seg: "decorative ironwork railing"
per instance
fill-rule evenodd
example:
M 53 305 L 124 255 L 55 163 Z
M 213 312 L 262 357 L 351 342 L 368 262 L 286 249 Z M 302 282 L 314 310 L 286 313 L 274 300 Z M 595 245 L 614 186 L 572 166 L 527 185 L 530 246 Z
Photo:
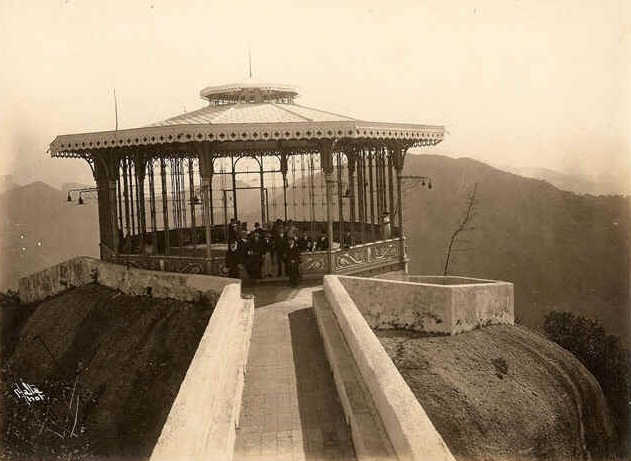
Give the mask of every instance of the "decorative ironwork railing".
M 331 261 L 332 273 L 349 274 L 360 273 L 392 266 L 398 263 L 403 263 L 407 261 L 405 251 L 401 254 L 402 246 L 401 237 L 358 245 L 346 249 L 338 248 L 331 251 Z M 224 256 L 215 256 L 211 258 L 195 256 L 172 256 L 160 255 L 116 254 L 110 249 L 102 245 L 101 249 L 102 259 L 115 263 L 150 270 L 226 276 L 225 260 Z M 328 267 L 328 254 L 325 250 L 314 252 L 305 252 L 301 254 L 301 275 L 309 277 L 320 276 L 329 273 Z
M 345 249 L 339 248 L 331 251 L 332 265 L 332 272 L 348 274 L 362 272 L 381 266 L 385 266 L 405 260 L 405 254 L 401 258 L 401 238 L 385 240 L 358 245 Z M 302 275 L 324 274 L 328 273 L 328 256 L 326 251 L 301 253 L 301 271 Z
M 326 251 L 316 251 L 314 252 L 305 252 L 301 253 L 300 272 L 303 276 L 307 274 L 328 274 L 328 256 Z
M 190 257 L 155 255 L 110 254 L 102 259 L 115 263 L 126 265 L 132 267 L 150 270 L 196 274 L 217 275 L 225 275 L 225 257 L 219 257 L 208 258 L 200 257 Z
M 333 271 L 336 273 L 351 273 L 362 272 L 375 267 L 389 265 L 401 261 L 405 258 L 405 254 L 401 255 L 401 238 L 392 239 L 373 242 L 352 247 L 348 249 L 332 252 L 333 264 Z

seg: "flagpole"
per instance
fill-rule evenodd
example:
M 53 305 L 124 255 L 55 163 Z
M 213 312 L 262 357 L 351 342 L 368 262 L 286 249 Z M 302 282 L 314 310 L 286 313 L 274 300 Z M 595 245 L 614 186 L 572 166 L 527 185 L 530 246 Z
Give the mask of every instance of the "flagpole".
M 115 131 L 119 130 L 118 129 L 118 114 L 117 99 L 116 92 L 115 87 L 113 92 L 114 94 L 114 100 L 115 118 Z

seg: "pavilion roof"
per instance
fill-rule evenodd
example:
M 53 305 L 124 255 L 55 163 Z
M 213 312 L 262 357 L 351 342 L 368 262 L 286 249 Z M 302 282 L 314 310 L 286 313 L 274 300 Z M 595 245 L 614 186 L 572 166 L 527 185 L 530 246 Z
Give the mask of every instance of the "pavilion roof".
M 224 145 L 271 145 L 279 141 L 306 142 L 327 139 L 342 139 L 355 141 L 402 142 L 409 146 L 433 145 L 443 140 L 445 127 L 429 125 L 369 122 L 295 104 L 294 97 L 298 94 L 292 87 L 266 84 L 250 84 L 225 85 L 205 88 L 200 92 L 202 97 L 209 101 L 209 105 L 198 110 L 174 116 L 145 127 L 79 134 L 62 135 L 55 138 L 49 148 L 52 157 L 67 157 L 82 156 L 91 151 L 118 148 L 133 148 L 139 146 L 173 145 L 200 142 L 218 142 Z
M 207 124 L 270 124 L 300 122 L 325 122 L 358 121 L 352 118 L 294 104 L 290 104 L 270 102 L 263 102 L 259 103 L 241 103 L 219 106 L 208 106 L 192 112 L 181 114 L 153 124 L 149 126 L 188 125 Z

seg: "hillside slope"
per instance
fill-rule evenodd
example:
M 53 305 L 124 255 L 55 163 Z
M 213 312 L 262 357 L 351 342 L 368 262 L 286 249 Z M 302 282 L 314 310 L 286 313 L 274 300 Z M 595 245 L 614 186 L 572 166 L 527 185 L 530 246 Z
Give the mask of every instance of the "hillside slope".
M 498 170 L 480 162 L 468 158 L 455 159 L 430 155 L 407 155 L 405 175 L 430 175 L 433 181 L 433 189 L 417 187 L 407 190 L 404 199 L 404 224 L 411 255 L 411 272 L 418 274 L 435 274 L 443 272 L 449 240 L 464 212 L 469 192 L 477 182 L 478 215 L 472 222 L 473 230 L 464 234 L 451 258 L 450 273 L 511 281 L 515 284 L 515 310 L 517 318 L 526 325 L 536 329 L 540 328 L 544 317 L 551 310 L 569 310 L 588 317 L 600 319 L 609 331 L 622 336 L 629 334 L 628 308 L 629 298 L 629 198 L 618 196 L 600 196 L 578 195 L 560 190 L 543 181 L 525 178 Z
M 69 459 L 143 459 L 150 455 L 200 339 L 212 313 L 214 306 L 124 295 L 115 290 L 97 285 L 90 285 L 70 290 L 35 306 L 3 305 L 2 368 L 3 411 L 3 454 L 6 459 L 33 459 L 59 457 L 61 453 L 71 454 Z M 14 397 L 12 387 L 21 381 L 36 386 L 48 397 L 48 401 L 28 405 Z M 30 316 L 11 315 L 10 310 L 26 309 Z M 4 320 L 13 320 L 13 325 L 6 325 Z M 69 436 L 73 427 L 75 436 Z
M 526 329 L 504 325 L 483 328 L 457 336 L 441 337 L 424 337 L 408 332 L 376 331 L 388 353 L 456 458 L 463 461 L 504 459 L 561 460 L 614 459 L 616 434 L 605 399 L 595 379 L 570 353 Z
M 95 200 L 86 199 L 85 204 L 80 206 L 75 202 L 66 202 L 66 193 L 41 182 L 36 182 L 28 185 L 13 188 L 0 195 L 0 290 L 17 289 L 19 277 L 41 270 L 73 257 L 81 255 L 99 257 L 99 245 L 98 212 Z

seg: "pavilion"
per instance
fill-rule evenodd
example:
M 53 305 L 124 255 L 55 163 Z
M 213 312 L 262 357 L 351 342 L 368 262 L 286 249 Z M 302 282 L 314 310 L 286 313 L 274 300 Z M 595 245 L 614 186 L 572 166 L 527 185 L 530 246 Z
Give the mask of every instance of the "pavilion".
M 402 171 L 407 150 L 412 147 L 435 145 L 444 139 L 444 126 L 368 122 L 296 104 L 297 91 L 292 86 L 249 82 L 204 88 L 199 94 L 209 103 L 206 107 L 139 128 L 57 136 L 48 148 L 52 157 L 82 158 L 88 162 L 95 178 L 98 195 L 101 259 L 146 269 L 221 275 L 224 271 L 224 256 L 228 222 L 234 217 L 249 224 L 291 219 L 298 227 L 312 234 L 325 231 L 330 242 L 339 242 L 345 231 L 351 230 L 355 244 L 347 249 L 333 243 L 327 251 L 303 253 L 301 268 L 304 277 L 317 277 L 327 273 L 366 274 L 406 268 L 407 261 L 403 234 L 402 195 Z

